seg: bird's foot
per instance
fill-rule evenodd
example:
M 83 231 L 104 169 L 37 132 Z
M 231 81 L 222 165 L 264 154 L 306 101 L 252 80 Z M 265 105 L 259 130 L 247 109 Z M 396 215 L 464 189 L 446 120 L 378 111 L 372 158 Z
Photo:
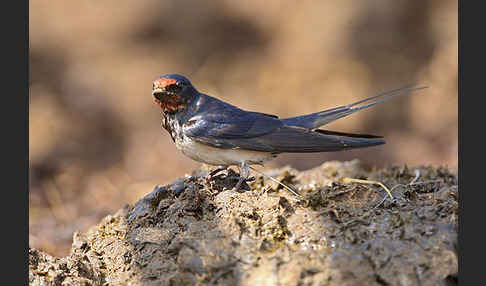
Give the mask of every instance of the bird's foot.
M 209 184 L 212 179 L 219 173 L 228 169 L 228 166 L 222 166 L 213 170 L 204 178 L 208 184 Z
M 250 170 L 248 165 L 244 162 L 243 161 L 239 167 L 240 171 L 239 181 L 238 179 L 238 181 L 234 188 L 234 191 L 239 192 L 244 192 L 250 189 L 249 185 L 245 183 L 256 180 L 255 179 L 255 177 L 249 177 L 250 173 Z
M 209 178 L 209 179 L 213 177 L 217 174 L 220 173 L 220 172 L 228 169 L 228 166 L 221 166 L 223 167 L 219 167 L 215 169 L 208 174 L 207 178 Z
M 252 182 L 256 180 L 255 177 L 251 176 L 253 177 L 243 178 L 245 177 L 240 177 L 237 183 L 233 189 L 234 191 L 242 193 L 246 191 L 250 190 L 250 186 L 246 183 Z M 237 178 L 239 178 L 238 177 L 234 177 Z

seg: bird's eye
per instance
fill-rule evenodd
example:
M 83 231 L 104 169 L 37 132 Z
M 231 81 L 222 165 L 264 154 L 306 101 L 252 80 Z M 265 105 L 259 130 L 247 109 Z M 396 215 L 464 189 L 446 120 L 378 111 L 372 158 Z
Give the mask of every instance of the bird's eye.
M 177 93 L 181 91 L 182 90 L 182 86 L 181 86 L 177 83 L 173 84 L 172 84 L 166 87 L 166 89 L 168 92 Z
M 186 83 L 182 81 L 178 81 L 177 83 L 176 81 L 176 85 L 180 87 L 186 86 Z

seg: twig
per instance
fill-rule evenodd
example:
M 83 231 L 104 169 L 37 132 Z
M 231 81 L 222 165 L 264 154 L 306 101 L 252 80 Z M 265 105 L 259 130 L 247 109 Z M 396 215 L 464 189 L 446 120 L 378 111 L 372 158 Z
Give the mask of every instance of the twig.
M 408 184 L 407 185 L 401 184 L 396 184 L 396 185 L 392 187 L 392 189 L 388 191 L 390 196 L 391 196 L 391 192 L 396 188 L 402 186 L 400 187 L 405 187 L 407 186 L 421 184 L 427 182 L 416 182 L 420 176 L 420 172 L 419 170 L 415 170 L 415 176 L 413 180 Z M 344 223 L 343 224 L 345 227 L 354 222 L 360 220 L 369 214 L 383 204 L 387 197 L 385 196 L 382 201 L 361 216 Z M 352 180 L 356 180 L 358 179 L 354 179 Z
M 372 184 L 381 186 L 387 192 L 391 199 L 393 197 L 390 190 L 382 183 L 377 181 L 365 180 L 358 179 L 345 177 L 346 178 L 342 178 L 342 182 L 345 184 L 347 183 L 351 183 L 356 182 L 354 183 L 368 184 Z
M 250 167 L 251 169 L 257 173 L 268 178 L 273 181 L 279 184 L 295 195 L 299 197 L 303 197 L 299 194 L 294 190 L 288 186 L 286 185 L 274 178 L 261 172 L 260 172 L 251 166 Z
M 416 182 L 420 176 L 420 170 L 418 169 L 415 170 L 415 176 L 416 174 L 415 178 L 408 184 L 412 184 Z

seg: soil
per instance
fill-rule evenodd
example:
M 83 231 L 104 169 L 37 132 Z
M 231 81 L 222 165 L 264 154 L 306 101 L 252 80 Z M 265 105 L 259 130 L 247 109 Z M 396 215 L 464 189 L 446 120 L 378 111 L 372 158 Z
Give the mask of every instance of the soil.
M 240 193 L 232 190 L 239 176 L 231 170 L 219 174 L 211 180 L 206 179 L 207 170 L 203 168 L 166 186 L 157 187 L 134 205 L 129 205 L 104 219 L 85 233 L 75 233 L 70 256 L 57 258 L 35 249 L 29 249 L 29 285 L 456 285 L 458 269 L 458 203 L 457 172 L 446 168 L 393 166 L 378 170 L 365 170 L 356 159 L 348 162 L 327 162 L 316 168 L 300 172 L 289 167 L 265 172 L 281 182 L 294 187 L 301 196 L 296 196 L 278 184 L 262 176 L 256 176 L 254 181 L 249 183 L 248 191 Z M 380 181 L 392 191 L 393 198 L 388 197 L 384 189 L 376 185 L 341 183 L 344 177 Z

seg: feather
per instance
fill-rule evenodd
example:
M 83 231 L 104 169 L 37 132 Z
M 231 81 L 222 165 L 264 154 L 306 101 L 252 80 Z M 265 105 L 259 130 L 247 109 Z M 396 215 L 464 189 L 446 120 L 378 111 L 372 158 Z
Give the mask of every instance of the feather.
M 427 88 L 428 87 L 419 87 L 413 88 L 409 85 L 404 87 L 387 91 L 383 93 L 370 97 L 348 105 L 334 108 L 310 114 L 306 115 L 282 119 L 280 120 L 286 125 L 314 129 L 354 113 L 358 111 L 375 105 L 397 96 L 405 95 L 415 91 Z M 373 100 L 382 97 L 382 99 L 357 107 L 354 106 Z

